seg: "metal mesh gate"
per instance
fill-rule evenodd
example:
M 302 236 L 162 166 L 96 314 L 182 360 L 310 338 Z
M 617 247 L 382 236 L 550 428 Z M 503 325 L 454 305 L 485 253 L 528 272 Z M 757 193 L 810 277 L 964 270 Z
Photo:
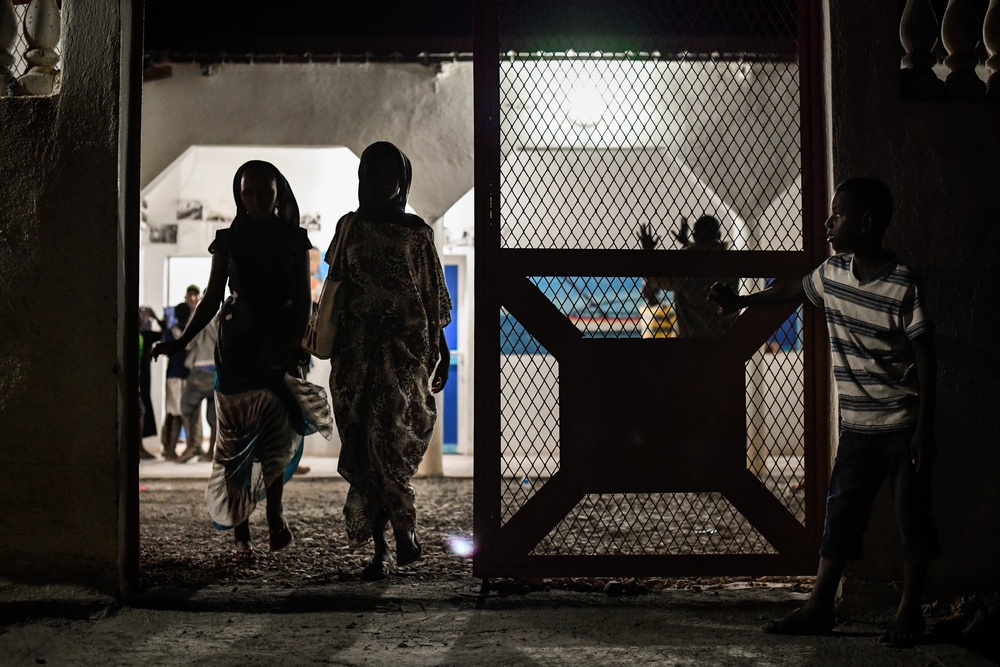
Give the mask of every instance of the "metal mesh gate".
M 476 55 L 477 163 L 476 572 L 482 576 L 805 573 L 814 567 L 825 475 L 823 435 L 827 419 L 824 360 L 815 313 L 791 307 L 754 310 L 735 320 L 718 316 L 705 300 L 711 283 L 722 280 L 741 290 L 761 290 L 769 279 L 800 276 L 813 266 L 826 248 L 817 245 L 811 71 L 808 10 L 785 0 L 755 3 L 681 2 L 570 3 L 509 1 L 483 4 L 478 15 Z M 639 249 L 642 230 L 658 240 L 656 250 Z M 702 243 L 708 230 L 718 230 L 717 244 Z

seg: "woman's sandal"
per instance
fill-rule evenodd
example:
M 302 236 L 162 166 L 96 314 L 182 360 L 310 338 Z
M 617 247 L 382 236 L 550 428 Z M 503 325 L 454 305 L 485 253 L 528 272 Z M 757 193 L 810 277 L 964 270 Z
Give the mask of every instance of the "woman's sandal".
M 243 548 L 238 548 L 234 549 L 230 560 L 235 563 L 249 563 L 255 560 L 256 556 L 255 552 L 252 546 L 250 546 Z
M 293 541 L 293 536 L 287 524 L 283 524 L 281 528 L 277 530 L 269 530 L 269 546 L 271 551 L 274 552 L 278 551 L 288 546 Z
M 399 566 L 406 566 L 418 560 L 422 557 L 422 549 L 417 538 L 414 528 L 407 531 L 395 533 L 396 543 L 396 561 Z
M 392 564 L 391 559 L 387 558 L 383 559 L 376 556 L 372 560 L 362 571 L 360 577 L 364 581 L 380 581 L 392 574 Z

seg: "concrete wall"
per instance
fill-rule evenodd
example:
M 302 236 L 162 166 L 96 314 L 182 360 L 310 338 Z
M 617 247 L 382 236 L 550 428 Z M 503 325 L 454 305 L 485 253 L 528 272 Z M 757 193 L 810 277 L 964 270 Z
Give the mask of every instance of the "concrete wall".
M 118 587 L 123 539 L 120 413 L 123 363 L 122 316 L 124 285 L 119 279 L 123 253 L 123 228 L 119 210 L 122 22 L 130 3 L 64 0 L 62 12 L 62 88 L 59 96 L 44 98 L 0 98 L 0 360 L 0 524 L 0 576 L 29 580 L 86 582 L 110 591 Z
M 935 337 L 939 358 L 939 398 L 936 413 L 940 454 L 934 472 L 936 514 L 946 555 L 931 569 L 930 596 L 947 596 L 1000 585 L 1000 473 L 1000 410 L 1000 344 L 996 286 L 1000 281 L 997 254 L 1000 243 L 1000 166 L 995 149 L 1000 145 L 1000 103 L 918 102 L 901 99 L 899 80 L 898 4 L 830 0 L 831 79 L 829 92 L 832 134 L 832 177 L 835 182 L 852 175 L 868 174 L 886 179 L 896 198 L 896 214 L 887 235 L 887 245 L 926 280 L 929 307 L 937 325 Z M 855 583 L 845 585 L 845 597 L 871 589 L 864 582 L 883 582 L 900 577 L 894 525 L 884 502 L 869 528 L 865 561 L 850 569 Z
M 414 176 L 409 205 L 430 223 L 438 219 L 473 186 L 472 63 L 464 62 L 429 66 L 417 64 L 222 64 L 212 76 L 203 76 L 197 65 L 173 64 L 173 76 L 143 85 L 142 188 L 192 145 L 346 146 L 359 155 L 373 141 L 388 140 L 398 145 L 412 159 Z

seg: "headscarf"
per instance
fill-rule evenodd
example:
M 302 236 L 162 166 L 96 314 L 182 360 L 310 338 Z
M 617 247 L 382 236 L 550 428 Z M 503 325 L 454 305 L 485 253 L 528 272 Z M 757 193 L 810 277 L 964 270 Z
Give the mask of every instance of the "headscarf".
M 390 142 L 380 141 L 369 145 L 362 153 L 358 172 L 359 180 L 359 187 L 358 191 L 359 203 L 358 213 L 366 218 L 379 221 L 401 220 L 405 218 L 405 209 L 412 178 L 412 167 L 409 160 L 402 151 Z M 383 199 L 371 175 L 374 170 L 385 171 L 395 174 L 399 187 L 399 193 L 392 199 Z
M 247 170 L 254 169 L 268 174 L 275 178 L 277 192 L 276 207 L 276 215 L 279 222 L 282 226 L 299 227 L 299 211 L 296 200 L 289 184 L 283 175 L 272 163 L 259 160 L 251 160 L 239 167 L 234 177 L 233 186 L 233 192 L 237 210 L 236 220 L 251 217 L 242 204 L 241 187 L 242 177 Z
M 287 303 L 295 284 L 293 271 L 296 236 L 299 228 L 299 211 L 295 197 L 286 179 L 272 163 L 253 159 L 243 164 L 234 175 L 233 192 L 238 214 L 230 227 L 232 236 L 230 251 L 239 272 L 239 281 L 252 310 L 261 318 L 273 317 L 276 309 Z M 244 173 L 250 169 L 256 169 L 274 177 L 277 194 L 275 210 L 270 220 L 262 222 L 255 221 L 242 204 L 241 184 Z

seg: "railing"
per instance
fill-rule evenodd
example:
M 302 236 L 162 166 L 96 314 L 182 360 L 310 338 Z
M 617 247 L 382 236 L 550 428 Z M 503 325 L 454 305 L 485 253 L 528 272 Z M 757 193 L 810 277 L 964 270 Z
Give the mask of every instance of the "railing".
M 1000 0 L 990 0 L 986 13 L 982 19 L 977 15 L 973 0 L 949 0 L 940 22 L 930 0 L 907 0 L 900 23 L 900 40 L 905 52 L 901 62 L 901 84 L 903 96 L 910 99 L 933 100 L 1000 100 Z M 940 63 L 936 50 L 939 41 L 948 55 Z
M 60 85 L 61 73 L 57 66 L 61 60 L 57 49 L 60 40 L 61 20 L 58 0 L 0 0 L 0 96 L 44 96 L 58 94 Z

